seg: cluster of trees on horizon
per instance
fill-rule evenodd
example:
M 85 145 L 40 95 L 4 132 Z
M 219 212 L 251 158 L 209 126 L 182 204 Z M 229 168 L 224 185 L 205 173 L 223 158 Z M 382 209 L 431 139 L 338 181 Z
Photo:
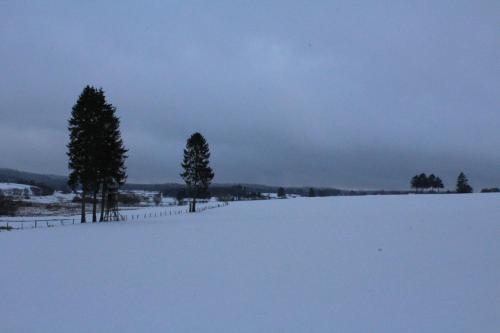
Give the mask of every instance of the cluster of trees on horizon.
M 411 188 L 415 189 L 415 193 L 424 193 L 424 190 L 428 189 L 430 192 L 439 191 L 445 187 L 441 179 L 433 174 L 427 176 L 424 172 L 419 175 L 415 175 L 411 180 Z M 463 172 L 460 172 L 457 178 L 455 193 L 473 193 L 473 188 L 469 185 L 469 181 Z M 485 189 L 481 190 L 482 193 L 495 192 L 496 188 L 489 189 Z
M 414 188 L 418 193 L 419 189 L 422 192 L 427 189 L 431 191 L 437 190 L 438 191 L 444 188 L 444 185 L 440 177 L 438 177 L 433 174 L 432 174 L 428 176 L 424 173 L 419 174 L 421 175 L 415 175 L 411 180 L 411 188 Z

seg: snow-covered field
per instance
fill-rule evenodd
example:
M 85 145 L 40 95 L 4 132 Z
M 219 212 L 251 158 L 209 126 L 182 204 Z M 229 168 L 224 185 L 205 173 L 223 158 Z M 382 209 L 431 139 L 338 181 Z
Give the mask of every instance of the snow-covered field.
M 233 203 L 229 206 L 195 214 L 172 216 L 144 221 L 81 225 L 0 233 L 0 332 L 263 332 L 440 332 L 500 332 L 500 194 L 475 195 L 423 195 L 307 198 Z

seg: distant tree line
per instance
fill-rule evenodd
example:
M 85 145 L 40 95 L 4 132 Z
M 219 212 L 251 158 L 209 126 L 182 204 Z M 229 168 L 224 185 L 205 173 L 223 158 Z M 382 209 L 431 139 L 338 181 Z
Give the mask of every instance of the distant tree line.
M 54 194 L 55 190 L 53 187 L 44 183 L 30 180 L 19 179 L 15 181 L 17 183 L 29 185 L 39 188 L 41 190 L 37 193 L 34 194 L 38 195 L 45 196 Z
M 244 185 L 239 184 L 237 185 L 233 185 L 229 187 L 223 187 L 213 188 L 214 195 L 220 198 L 225 201 L 253 200 L 266 199 L 261 192 L 253 190 L 248 187 Z
M 67 177 L 62 176 L 46 175 L 27 172 L 12 169 L 0 168 L 0 182 L 2 182 L 28 184 L 28 182 L 34 182 L 34 185 L 40 187 L 45 186 L 48 188 L 67 192 L 70 190 L 67 184 Z
M 500 188 L 496 187 L 492 187 L 494 188 L 485 188 L 481 189 L 481 193 L 496 193 L 500 192 Z

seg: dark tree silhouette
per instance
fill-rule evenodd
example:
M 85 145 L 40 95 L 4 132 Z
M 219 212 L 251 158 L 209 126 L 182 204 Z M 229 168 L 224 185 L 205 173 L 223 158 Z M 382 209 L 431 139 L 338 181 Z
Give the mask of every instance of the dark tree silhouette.
M 104 203 L 109 184 L 122 185 L 126 179 L 125 162 L 127 151 L 124 147 L 119 128 L 119 120 L 115 114 L 116 109 L 112 105 L 107 103 L 102 89 L 86 86 L 80 96 L 72 110 L 71 117 L 69 121 L 70 141 L 68 145 L 69 169 L 71 170 L 68 183 L 72 189 L 81 186 L 82 194 L 81 223 L 86 223 L 85 210 L 87 195 L 91 193 L 93 202 L 92 217 L 94 223 L 97 219 L 97 195 L 101 186 L 103 191 L 102 197 L 101 220 L 103 219 Z
M 437 190 L 444 188 L 444 186 L 442 180 L 438 177 L 433 174 L 432 174 L 428 176 L 424 173 L 419 174 L 421 175 L 415 175 L 411 180 L 410 185 L 411 183 L 411 188 L 414 188 L 417 193 L 420 189 L 422 192 L 426 189 Z
M 462 172 L 461 171 L 457 179 L 456 190 L 457 193 L 471 193 L 473 192 L 473 188 L 468 184 L 468 180 L 464 173 Z
M 434 190 L 435 187 L 436 189 L 436 176 L 433 174 L 432 174 L 428 176 L 427 181 L 427 188 L 431 188 L 429 189 Z
M 428 188 L 429 187 L 428 183 L 428 179 L 426 174 L 425 173 L 421 173 L 418 177 L 418 183 L 419 187 L 422 191 Z
M 420 187 L 419 181 L 419 177 L 420 176 L 416 175 L 411 179 L 410 185 L 411 183 L 411 188 L 414 188 L 416 192 L 417 192 Z
M 436 177 L 435 184 L 435 189 L 436 187 L 439 193 L 440 189 L 443 189 L 444 187 L 444 185 L 440 177 Z
M 277 194 L 278 198 L 285 198 L 286 196 L 285 189 L 283 187 L 279 187 L 277 191 Z
M 124 146 L 120 130 L 120 121 L 116 114 L 116 108 L 110 104 L 105 104 L 101 114 L 99 126 L 100 127 L 97 153 L 99 156 L 98 172 L 97 176 L 101 187 L 101 210 L 100 221 L 104 221 L 104 211 L 106 206 L 106 200 L 109 196 L 110 186 L 115 191 L 125 183 L 127 177 L 125 163 L 127 150 Z M 96 193 L 100 189 L 97 186 Z
M 189 211 L 194 213 L 196 210 L 196 198 L 205 197 L 208 195 L 208 188 L 211 182 L 214 177 L 214 173 L 212 169 L 209 165 L 209 161 L 210 155 L 209 146 L 202 134 L 196 132 L 187 141 L 182 164 L 181 164 L 184 171 L 181 175 L 187 186 L 192 199 Z
M 86 86 L 73 107 L 71 117 L 69 121 L 70 141 L 68 145 L 68 152 L 69 162 L 68 166 L 71 171 L 69 177 L 68 184 L 74 190 L 79 184 L 82 189 L 81 212 L 81 222 L 85 224 L 86 220 L 85 206 L 87 194 L 91 191 L 95 184 L 95 147 L 96 142 L 95 135 L 95 129 L 97 121 L 99 109 L 101 106 L 101 102 L 98 90 L 90 86 Z
M 315 192 L 314 188 L 310 188 L 309 191 L 308 196 L 310 197 L 314 197 L 316 196 L 316 192 Z

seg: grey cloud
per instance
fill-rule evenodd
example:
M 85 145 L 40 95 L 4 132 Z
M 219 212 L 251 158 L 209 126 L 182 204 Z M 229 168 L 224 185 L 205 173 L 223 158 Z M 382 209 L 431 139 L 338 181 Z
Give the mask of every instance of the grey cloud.
M 500 186 L 499 114 L 500 46 L 497 41 L 499 3 L 494 1 L 411 1 L 399 2 L 306 1 L 238 2 L 231 1 L 129 2 L 111 3 L 54 1 L 40 3 L 4 2 L 0 5 L 0 53 L 1 144 L 2 166 L 54 173 L 66 173 L 65 130 L 71 107 L 85 84 L 103 86 L 111 103 L 118 107 L 125 141 L 130 150 L 129 171 L 131 181 L 179 181 L 179 161 L 185 140 L 194 130 L 203 132 L 211 144 L 217 182 L 257 182 L 290 185 L 316 185 L 373 188 L 406 188 L 410 176 L 417 172 L 436 172 L 450 183 L 462 168 L 478 186 Z

